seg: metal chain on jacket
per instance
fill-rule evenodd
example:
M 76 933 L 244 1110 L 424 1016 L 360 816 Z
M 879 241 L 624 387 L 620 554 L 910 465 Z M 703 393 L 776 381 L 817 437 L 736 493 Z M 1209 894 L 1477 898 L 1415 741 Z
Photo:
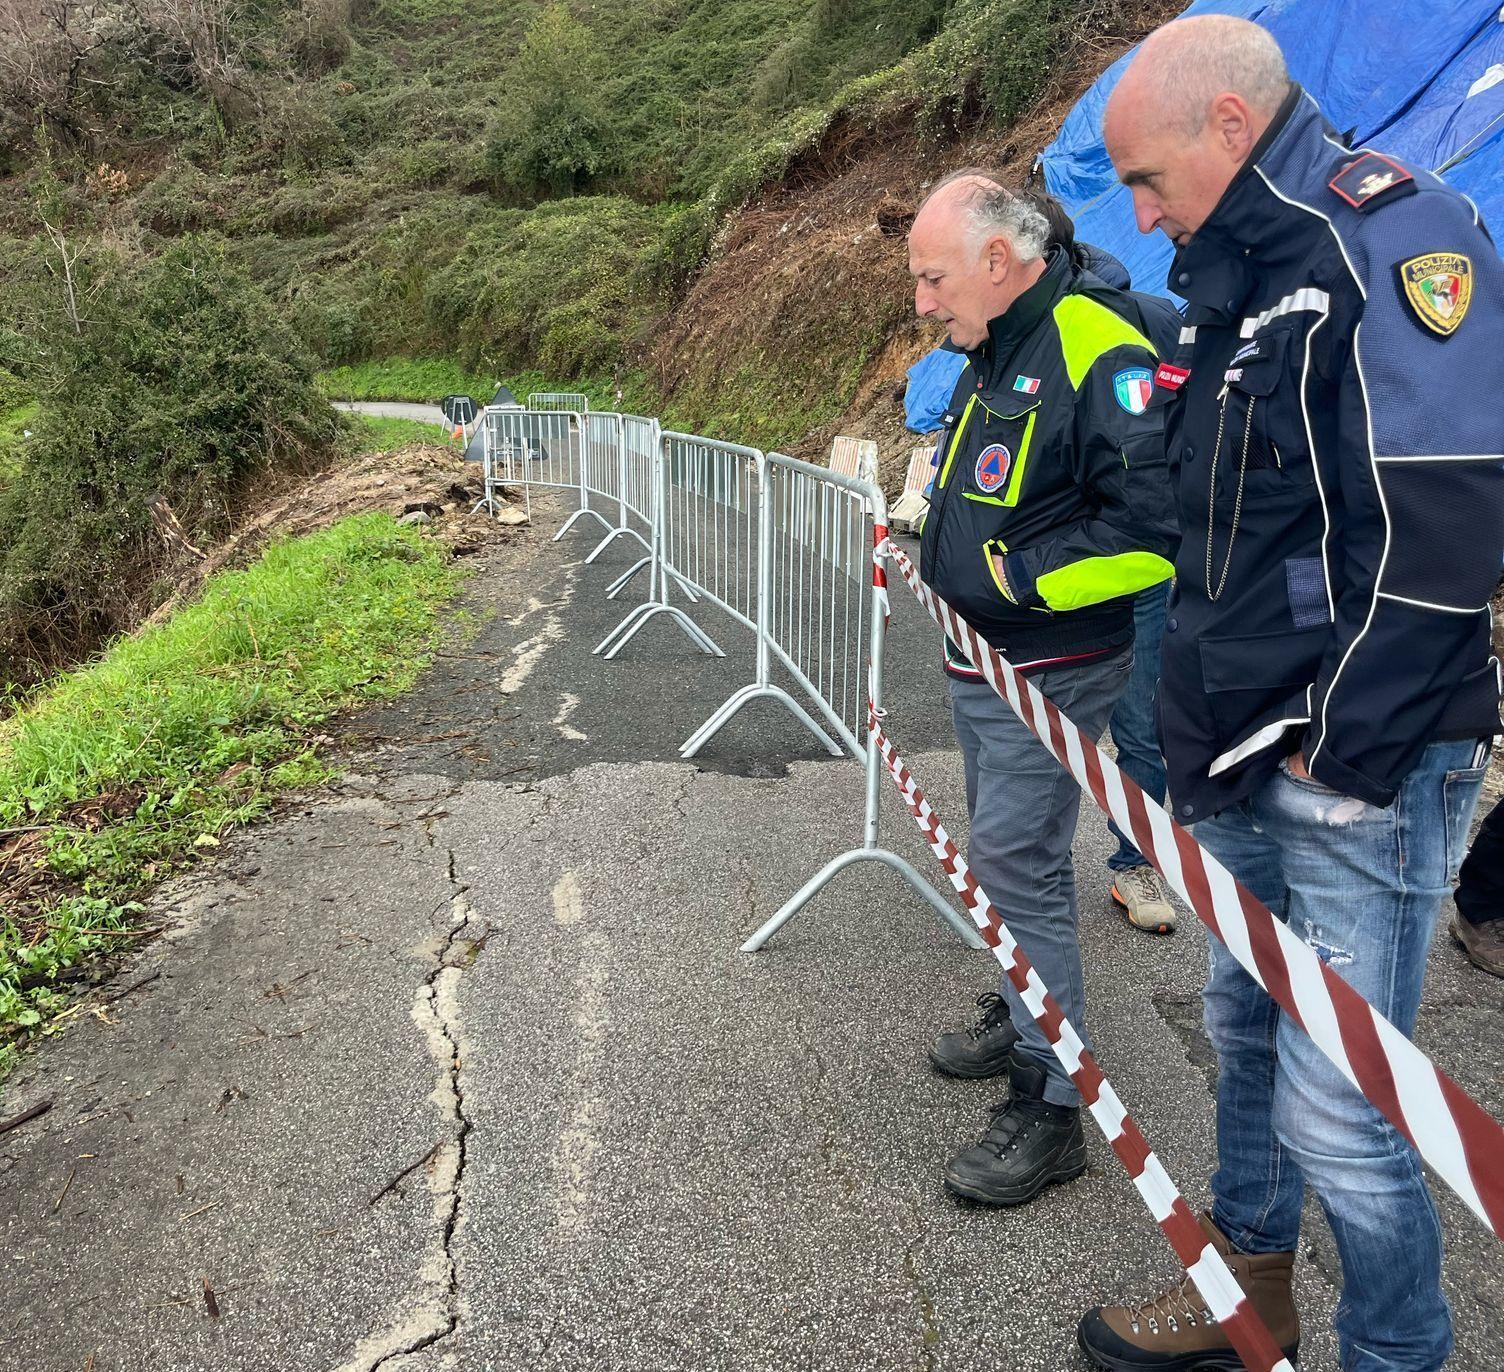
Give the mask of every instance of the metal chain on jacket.
M 1250 445 L 1256 397 L 1250 396 L 1233 514 L 1225 560 L 1215 590 L 1212 588 L 1214 520 L 1217 470 L 1224 433 L 1227 408 L 1228 390 L 1224 384 L 1217 433 L 1210 467 L 1205 572 L 1208 597 L 1211 602 L 1217 602 L 1224 592 L 1229 573 L 1233 550 L 1239 526 Z

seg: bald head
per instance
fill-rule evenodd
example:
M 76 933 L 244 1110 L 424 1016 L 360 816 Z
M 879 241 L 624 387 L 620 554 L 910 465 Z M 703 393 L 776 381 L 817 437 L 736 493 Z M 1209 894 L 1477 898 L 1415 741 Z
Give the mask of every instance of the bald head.
M 987 326 L 1042 274 L 1050 233 L 1048 220 L 1032 201 L 1011 191 L 982 168 L 965 168 L 940 180 L 921 205 L 909 234 L 909 267 L 915 279 L 916 313 L 945 323 L 953 342 L 964 348 L 975 348 L 987 337 Z
M 1206 219 L 1277 113 L 1291 86 L 1281 50 L 1267 30 L 1249 21 L 1221 14 L 1178 19 L 1147 37 L 1108 101 L 1103 124 L 1104 139 L 1121 181 L 1132 189 L 1139 226 L 1144 233 L 1158 228 L 1183 246 Z

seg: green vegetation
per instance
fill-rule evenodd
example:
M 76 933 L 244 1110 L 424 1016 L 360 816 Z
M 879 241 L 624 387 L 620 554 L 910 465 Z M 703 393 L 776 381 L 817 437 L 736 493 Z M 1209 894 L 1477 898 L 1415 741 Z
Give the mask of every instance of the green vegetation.
M 0 727 L 0 831 L 38 826 L 34 851 L 54 891 L 36 903 L 11 905 L 0 918 L 0 1071 L 20 1036 L 62 1010 L 67 973 L 88 953 L 114 946 L 140 910 L 131 903 L 144 886 L 215 846 L 227 827 L 263 812 L 279 790 L 309 785 L 327 773 L 311 741 L 320 721 L 353 702 L 390 696 L 406 688 L 430 659 L 442 603 L 453 594 L 459 575 L 438 546 L 381 515 L 366 515 L 270 549 L 251 569 L 214 576 L 200 601 L 158 626 L 117 642 L 100 660 L 45 689 Z
M 36 423 L 37 407 L 34 402 L 18 405 L 6 411 L 0 411 L 0 482 L 14 476 L 19 469 L 22 459 L 22 450 L 26 434 Z
M 447 393 L 467 394 L 483 404 L 489 401 L 499 384 L 506 384 L 521 404 L 533 392 L 577 391 L 586 395 L 593 409 L 615 410 L 619 403 L 629 411 L 659 413 L 659 398 L 652 393 L 646 378 L 638 372 L 627 373 L 616 381 L 595 377 L 561 377 L 536 370 L 512 371 L 500 377 L 471 373 L 459 364 L 449 359 L 392 357 L 331 369 L 320 374 L 318 381 L 321 389 L 330 399 L 435 403 Z
M 81 69 L 49 68 L 68 45 L 20 20 L 12 41 L 38 60 L 26 81 L 0 73 L 0 135 L 17 176 L 0 188 L 0 295 L 16 298 L 35 280 L 38 169 L 50 166 L 65 184 L 56 205 L 81 233 L 105 233 L 151 256 L 182 233 L 216 232 L 328 367 L 390 356 L 446 355 L 483 374 L 535 367 L 553 374 L 615 377 L 638 370 L 657 321 L 703 262 L 726 215 L 816 147 L 837 123 L 939 139 L 983 117 L 1006 124 L 1036 96 L 1061 50 L 1082 27 L 1111 32 L 1134 7 L 1121 0 L 553 0 L 264 0 L 235 8 L 235 23 L 213 22 L 231 0 L 144 0 L 120 15 L 74 7 Z M 733 396 L 728 414 L 753 404 Z M 820 358 L 789 358 L 793 370 Z
M 358 450 L 367 453 L 385 453 L 414 444 L 444 445 L 450 441 L 449 433 L 442 427 L 425 421 L 394 417 L 359 415 L 355 417 Z
M 33 317 L 43 358 L 34 380 L 39 399 L 24 463 L 0 491 L 0 679 L 23 683 L 43 677 L 131 623 L 155 599 L 151 579 L 165 555 L 148 506 L 154 496 L 166 502 L 191 539 L 209 540 L 225 529 L 231 507 L 252 483 L 270 472 L 311 468 L 325 460 L 344 423 L 316 389 L 311 358 L 265 294 L 228 261 L 222 244 L 190 236 L 155 257 L 134 263 L 98 246 L 69 259 L 68 287 Z M 87 313 L 73 312 L 71 299 L 87 300 Z
M 499 383 L 496 378 L 470 372 L 448 359 L 391 357 L 331 369 L 319 374 L 318 381 L 321 390 L 332 399 L 349 400 L 436 403 L 446 394 L 467 394 L 483 404 L 488 401 Z

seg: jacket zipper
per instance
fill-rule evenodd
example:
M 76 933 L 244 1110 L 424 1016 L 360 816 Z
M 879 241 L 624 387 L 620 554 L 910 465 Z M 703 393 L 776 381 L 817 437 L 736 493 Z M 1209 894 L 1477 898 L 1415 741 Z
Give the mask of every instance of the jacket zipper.
M 935 523 L 933 529 L 935 560 L 931 572 L 931 581 L 937 583 L 941 581 L 941 560 L 943 527 L 951 495 L 948 483 L 957 449 L 964 435 L 967 424 L 976 403 L 976 394 L 969 397 L 946 453 L 946 458 L 936 482 L 935 493 L 944 495 L 937 507 L 935 497 L 932 493 L 930 513 L 926 521 L 926 533 L 931 519 Z

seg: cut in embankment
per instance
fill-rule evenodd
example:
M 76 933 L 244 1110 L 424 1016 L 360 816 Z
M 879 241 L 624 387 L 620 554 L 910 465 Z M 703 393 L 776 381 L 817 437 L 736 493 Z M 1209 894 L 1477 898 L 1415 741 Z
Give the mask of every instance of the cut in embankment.
M 434 649 L 442 609 L 462 577 L 442 544 L 381 514 L 364 514 L 270 547 L 252 567 L 211 577 L 200 598 L 165 621 L 115 643 L 96 662 L 56 681 L 0 727 L 0 1078 L 26 1036 L 51 1029 L 69 1011 L 69 990 L 89 980 L 88 959 L 141 937 L 139 898 L 151 883 L 217 846 L 227 828 L 263 813 L 278 792 L 316 782 L 329 774 L 317 751 L 317 725 L 345 706 L 395 695 L 412 684 Z

